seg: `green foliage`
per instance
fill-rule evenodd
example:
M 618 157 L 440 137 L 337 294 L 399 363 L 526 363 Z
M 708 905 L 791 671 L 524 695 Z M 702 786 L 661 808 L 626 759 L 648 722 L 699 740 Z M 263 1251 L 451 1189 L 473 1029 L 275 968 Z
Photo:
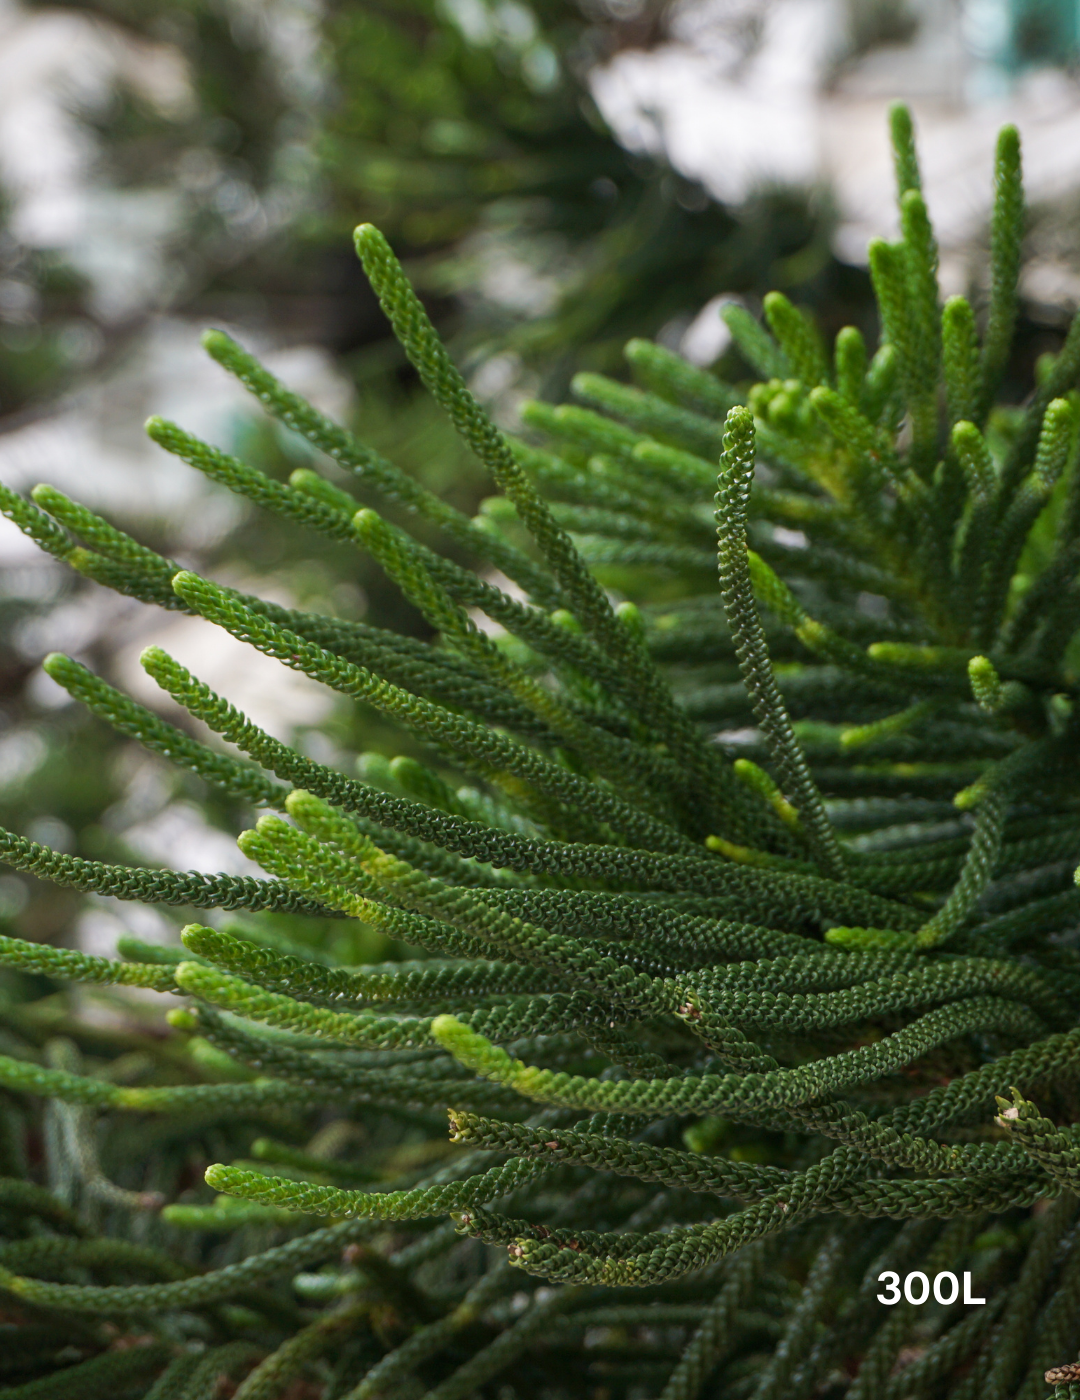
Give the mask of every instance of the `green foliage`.
M 590 408 L 532 406 L 523 416 L 543 446 L 503 435 L 468 390 L 382 235 L 366 224 L 355 235 L 364 268 L 409 360 L 501 492 L 476 520 L 450 508 L 278 383 L 219 332 L 207 348 L 279 418 L 369 486 L 519 585 L 514 594 L 415 538 L 311 466 L 284 483 L 158 419 L 148 429 L 159 445 L 283 519 L 375 560 L 438 636 L 432 643 L 259 600 L 178 567 L 47 488 L 3 508 L 41 546 L 129 596 L 198 615 L 407 732 L 415 752 L 343 772 L 265 733 L 157 646 L 142 661 L 163 690 L 242 757 L 171 726 L 67 657 L 49 657 L 48 674 L 115 728 L 263 815 L 237 839 L 268 880 L 110 866 L 5 835 L 5 860 L 80 889 L 161 904 L 248 911 L 244 924 L 187 924 L 181 952 L 124 939 L 117 962 L 9 936 L 0 945 L 12 988 L 0 1005 L 0 1289 L 11 1302 L 10 1395 L 127 1392 L 188 1400 L 235 1382 L 248 1400 L 309 1383 L 324 1400 L 394 1397 L 806 1397 L 1040 1400 L 1080 1341 L 1080 1097 L 1080 917 L 1076 635 L 1080 524 L 1075 390 L 1080 334 L 1076 325 L 1027 409 L 988 411 L 1012 318 L 1021 210 L 1015 137 L 999 148 L 994 288 L 984 337 L 966 301 L 941 308 L 909 117 L 893 117 L 904 240 L 872 250 L 884 339 L 873 358 L 850 327 L 828 356 L 808 319 L 781 295 L 766 301 L 767 326 L 728 312 L 743 355 L 767 377 L 743 393 L 638 340 L 627 349 L 642 389 L 585 374 L 574 385 Z M 78 1016 L 43 980 L 174 993 L 168 1038 Z M 986 1308 L 877 1303 L 884 1270 L 968 1273 Z M 372 930 L 395 956 L 378 963 L 333 956 L 341 923 Z
M 576 365 L 617 368 L 623 343 L 632 333 L 654 335 L 667 323 L 692 316 L 714 295 L 781 284 L 818 296 L 838 275 L 828 247 L 826 220 L 801 197 L 774 192 L 752 198 L 738 219 L 662 162 L 627 152 L 613 139 L 588 89 L 589 68 L 629 42 L 637 44 L 663 33 L 663 0 L 647 0 L 631 15 L 561 0 L 443 6 L 430 0 L 401 0 L 389 7 L 338 0 L 326 7 L 323 29 L 333 97 L 322 116 L 319 149 L 327 192 L 326 225 L 338 235 L 360 215 L 376 224 L 411 261 L 426 293 L 465 292 L 473 331 L 508 345 L 561 387 Z M 529 316 L 516 306 L 477 306 L 479 289 L 492 246 L 518 261 L 523 286 L 535 281 L 543 308 Z

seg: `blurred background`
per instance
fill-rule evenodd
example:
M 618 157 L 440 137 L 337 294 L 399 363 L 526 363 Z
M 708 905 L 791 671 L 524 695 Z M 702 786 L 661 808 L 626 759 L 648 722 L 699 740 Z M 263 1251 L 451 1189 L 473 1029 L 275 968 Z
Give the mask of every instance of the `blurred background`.
M 718 308 L 734 298 L 753 310 L 772 287 L 812 310 L 829 333 L 850 322 L 875 335 L 864 246 L 895 228 L 885 109 L 900 98 L 915 110 L 928 200 L 940 243 L 942 290 L 983 295 L 994 133 L 1007 120 L 1021 127 L 1030 211 L 1024 315 L 1007 389 L 1019 399 L 1039 353 L 1056 348 L 1080 295 L 1080 0 L 174 0 L 111 0 L 63 5 L 0 0 L 0 480 L 21 492 L 48 481 L 175 559 L 256 592 L 424 635 L 423 625 L 363 557 L 304 538 L 215 487 L 144 439 L 142 421 L 158 412 L 281 477 L 308 460 L 309 448 L 275 425 L 198 348 L 204 326 L 225 326 L 288 382 L 461 507 L 473 512 L 491 488 L 414 383 L 351 253 L 350 229 L 368 219 L 389 235 L 477 393 L 510 425 L 523 397 L 561 398 L 578 368 L 623 374 L 622 343 L 643 335 L 739 379 Z M 45 652 L 64 649 L 154 706 L 162 699 L 136 663 L 141 647 L 157 641 L 271 731 L 331 763 L 402 747 L 372 716 L 344 711 L 327 692 L 195 621 L 145 608 L 78 579 L 0 519 L 0 824 L 65 851 L 103 859 L 239 872 L 247 869 L 232 840 L 239 814 L 85 715 L 39 669 Z M 118 932 L 168 939 L 173 915 L 107 900 L 87 900 L 0 869 L 0 929 L 111 953 Z

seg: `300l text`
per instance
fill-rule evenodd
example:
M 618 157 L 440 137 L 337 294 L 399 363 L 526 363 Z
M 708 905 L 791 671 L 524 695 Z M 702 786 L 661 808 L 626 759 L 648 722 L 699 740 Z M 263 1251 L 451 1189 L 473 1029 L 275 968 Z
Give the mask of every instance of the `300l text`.
M 946 1306 L 957 1301 L 961 1286 L 957 1276 L 951 1272 L 938 1273 L 934 1278 L 932 1288 L 928 1276 L 920 1271 L 911 1272 L 905 1277 L 901 1294 L 900 1275 L 893 1271 L 886 1271 L 878 1276 L 878 1282 L 886 1283 L 886 1291 L 877 1295 L 877 1301 L 891 1307 L 904 1299 L 909 1303 L 917 1306 L 927 1303 L 932 1290 L 935 1301 Z M 985 1305 L 985 1298 L 971 1296 L 971 1273 L 966 1271 L 963 1275 L 963 1303 L 970 1305 Z

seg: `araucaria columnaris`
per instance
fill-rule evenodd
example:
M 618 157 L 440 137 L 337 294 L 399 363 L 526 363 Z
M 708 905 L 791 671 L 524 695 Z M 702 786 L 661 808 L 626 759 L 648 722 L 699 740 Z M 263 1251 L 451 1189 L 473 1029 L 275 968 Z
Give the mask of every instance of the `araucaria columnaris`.
M 850 327 L 831 346 L 781 293 L 766 297 L 763 324 L 739 307 L 725 314 L 755 383 L 735 387 L 644 340 L 626 346 L 635 386 L 582 373 L 573 406 L 527 405 L 527 442 L 503 434 L 468 390 L 380 232 L 358 228 L 357 253 L 407 356 L 499 490 L 475 520 L 458 511 L 291 392 L 223 332 L 206 335 L 207 352 L 335 467 L 280 482 L 158 418 L 147 429 L 163 449 L 290 523 L 372 555 L 432 628 L 434 643 L 269 602 L 179 568 L 48 486 L 2 502 L 11 520 L 86 577 L 147 603 L 197 615 L 400 727 L 414 756 L 325 765 L 268 735 L 159 647 L 142 664 L 162 689 L 229 747 L 192 738 L 61 654 L 45 670 L 80 703 L 261 817 L 238 840 L 265 880 L 105 865 L 2 835 L 7 864 L 85 891 L 245 917 L 187 924 L 180 953 L 124 940 L 117 962 L 5 937 L 0 957 L 27 974 L 179 993 L 171 1036 L 120 1048 L 51 1001 L 0 1008 L 2 1372 L 12 1397 L 237 1395 L 510 1400 L 799 1400 L 1040 1400 L 1080 1344 L 1080 957 L 1072 936 L 1080 920 L 1080 720 L 1080 319 L 1020 407 L 996 403 L 1015 322 L 1023 213 L 1018 135 L 1007 127 L 997 145 L 988 306 L 941 297 L 908 113 L 892 113 L 902 239 L 869 250 L 882 332 L 874 354 Z M 357 920 L 415 951 L 405 960 L 344 967 L 326 953 L 333 919 Z M 968 1277 L 957 1301 L 880 1303 L 881 1274 Z M 412 537 L 408 520 L 445 535 L 453 558 Z M 343 489 L 350 477 L 391 507 L 388 519 Z M 280 916 L 318 921 L 290 946 Z

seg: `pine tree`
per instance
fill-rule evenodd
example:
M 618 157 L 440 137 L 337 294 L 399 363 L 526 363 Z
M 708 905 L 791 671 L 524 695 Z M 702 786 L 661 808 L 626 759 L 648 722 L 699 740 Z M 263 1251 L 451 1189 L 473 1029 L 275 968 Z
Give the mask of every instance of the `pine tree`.
M 106 1395 L 274 1397 L 801 1397 L 1040 1400 L 1049 1385 L 1074 1387 L 1080 1328 L 1079 956 L 1069 936 L 1080 912 L 1076 638 L 1080 623 L 1080 317 L 1021 408 L 995 404 L 1014 319 L 1023 215 L 1018 137 L 1007 127 L 998 141 L 991 300 L 983 334 L 966 299 L 940 301 L 909 116 L 893 113 L 903 240 L 870 248 L 883 335 L 872 358 L 856 329 L 842 330 L 830 356 L 810 319 L 779 293 L 765 300 L 765 326 L 735 310 L 728 324 L 760 382 L 731 387 L 648 341 L 626 346 L 636 385 L 579 374 L 576 406 L 528 406 L 529 443 L 501 433 L 466 387 L 380 232 L 357 229 L 358 256 L 410 361 L 499 489 L 476 520 L 454 510 L 281 385 L 227 335 L 208 332 L 206 350 L 346 475 L 300 470 L 285 485 L 157 418 L 147 428 L 160 446 L 274 514 L 370 554 L 439 636 L 431 646 L 372 626 L 274 605 L 179 568 L 48 486 L 1 503 L 22 530 L 85 576 L 137 599 L 196 615 L 398 725 L 429 759 L 363 757 L 357 773 L 320 763 L 267 734 L 158 647 L 143 654 L 149 676 L 230 749 L 196 740 L 60 654 L 44 662 L 54 681 L 117 729 L 262 815 L 238 840 L 265 880 L 104 865 L 3 834 L 8 865 L 80 890 L 242 917 L 186 925 L 180 952 L 124 940 L 117 962 L 5 936 L 0 953 L 27 993 L 3 1002 L 0 1284 L 9 1397 Z M 171 1038 L 123 1037 L 31 993 L 35 977 L 178 993 Z M 984 1305 L 880 1303 L 881 1275 L 963 1275 Z M 432 550 L 342 488 L 349 474 L 472 553 L 475 572 Z M 329 956 L 335 920 L 356 920 L 410 950 L 406 958 L 361 966 Z M 189 1189 L 201 1154 L 215 1198 Z

